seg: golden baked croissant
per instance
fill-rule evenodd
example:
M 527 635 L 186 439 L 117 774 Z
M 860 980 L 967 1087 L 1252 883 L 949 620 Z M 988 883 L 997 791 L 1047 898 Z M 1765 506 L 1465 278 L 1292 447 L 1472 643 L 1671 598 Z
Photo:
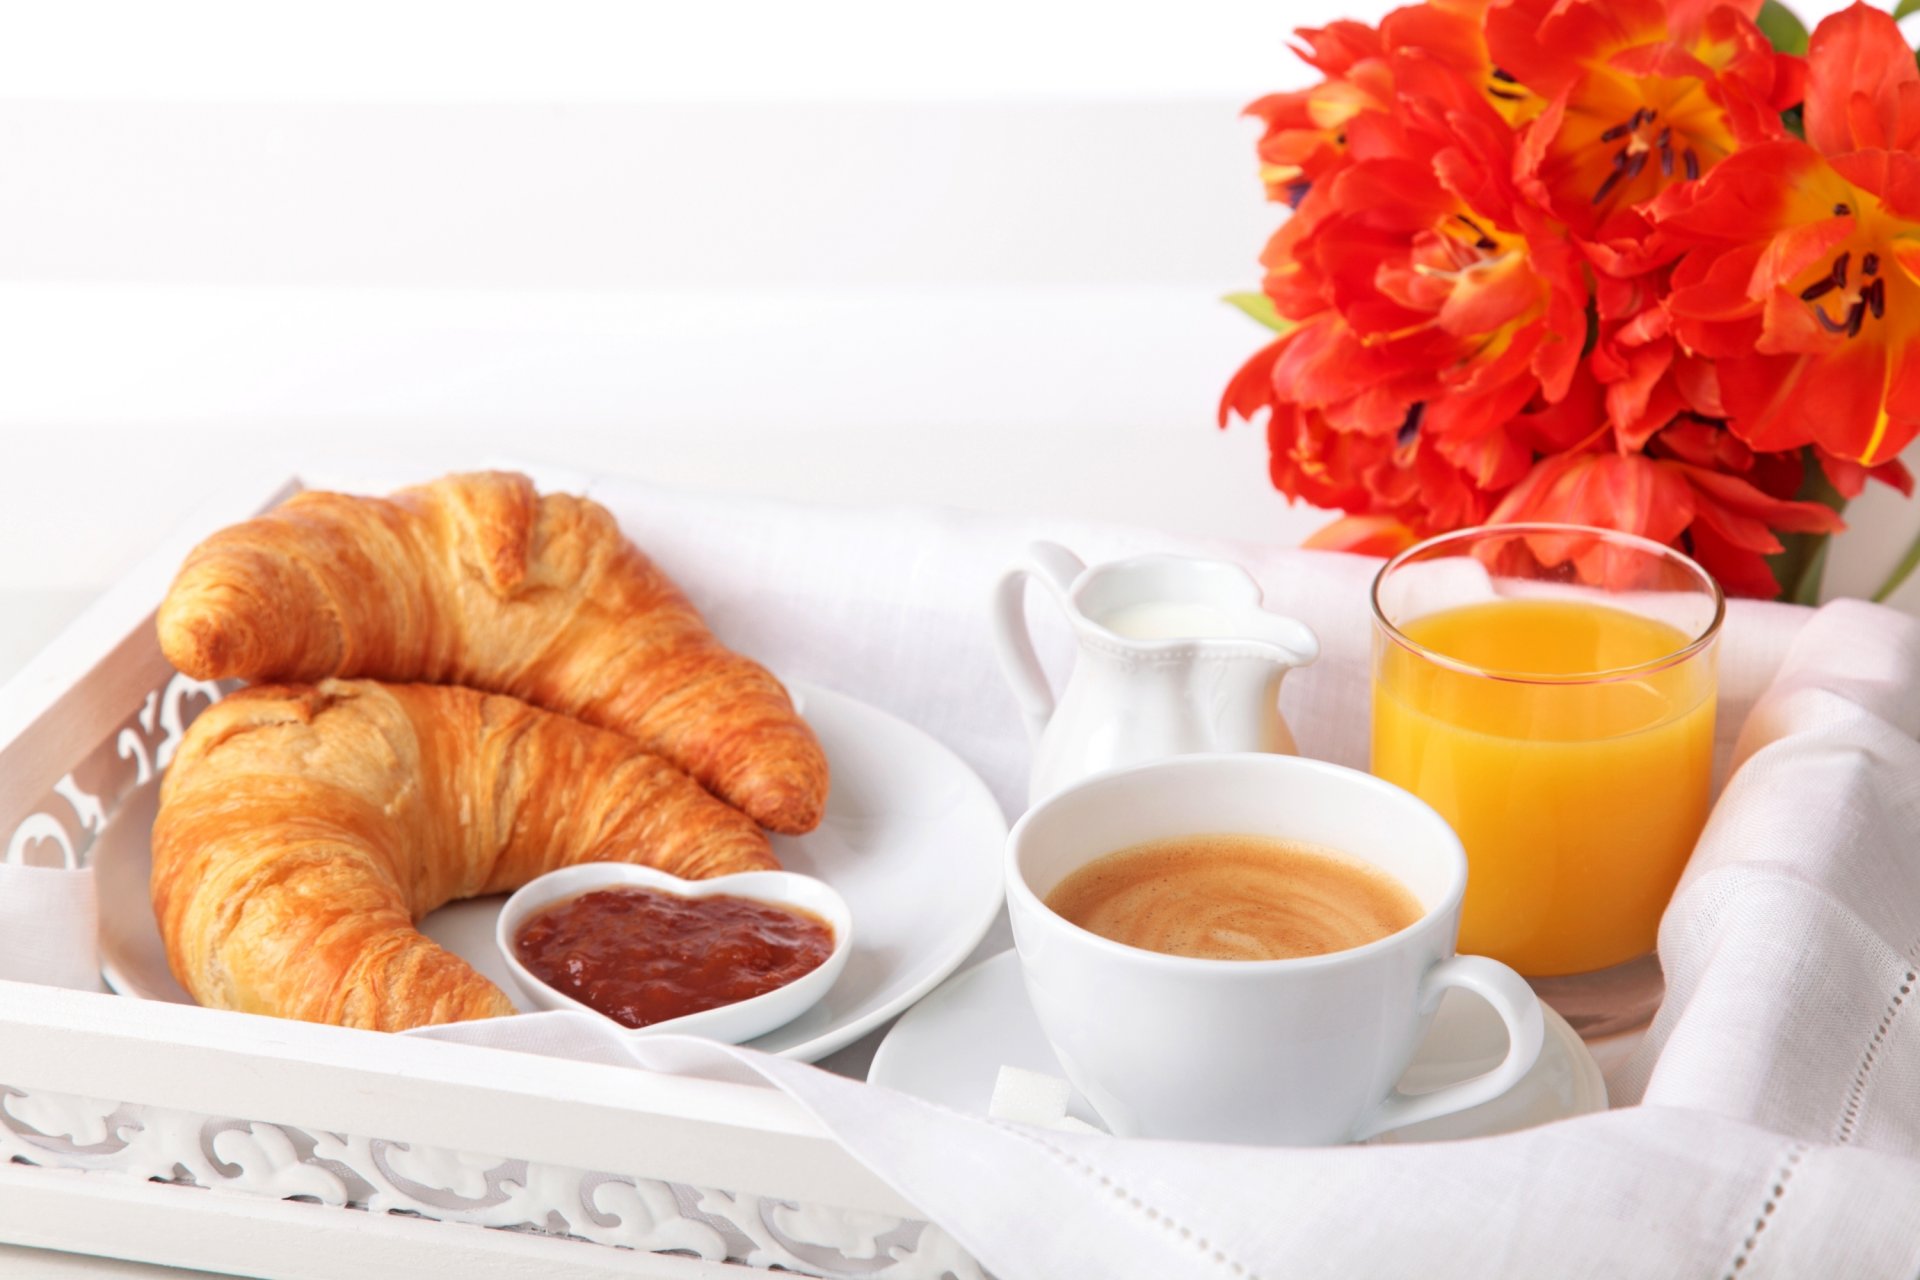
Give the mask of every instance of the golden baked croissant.
M 383 1030 L 507 1014 L 514 1008 L 497 986 L 414 929 L 416 920 L 449 900 L 510 890 L 553 868 L 590 861 L 637 861 L 688 878 L 778 867 L 764 834 L 748 817 L 711 796 L 678 769 L 624 737 L 506 698 L 462 688 L 329 680 L 317 686 L 254 687 L 218 703 L 193 722 L 165 778 L 153 838 L 152 898 L 172 971 L 202 1005 Z
M 722 647 L 678 588 L 622 535 L 610 513 L 583 497 L 537 493 L 528 478 L 511 472 L 452 476 L 383 499 L 303 492 L 273 511 L 215 534 L 192 551 L 158 612 L 160 646 L 176 667 L 194 677 L 309 682 L 329 675 L 457 684 L 503 693 L 625 734 L 681 766 L 711 790 L 774 830 L 797 834 L 818 825 L 829 785 L 825 754 L 777 680 L 759 665 Z

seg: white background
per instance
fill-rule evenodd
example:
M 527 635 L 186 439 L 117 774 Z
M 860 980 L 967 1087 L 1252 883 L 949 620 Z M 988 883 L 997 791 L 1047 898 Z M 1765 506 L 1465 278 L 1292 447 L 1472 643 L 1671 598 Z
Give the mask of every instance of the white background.
M 1247 100 L 1310 78 L 1284 46 L 1291 26 L 1385 11 L 1377 0 L 1294 3 L 747 3 L 104 3 L 0 7 L 0 614 L 0 673 L 209 492 L 265 469 L 429 475 L 505 454 L 678 485 L 855 502 L 924 502 L 1126 520 L 1179 532 L 1294 542 L 1325 517 L 1289 507 L 1268 485 L 1260 431 L 1211 425 L 1218 390 L 1263 333 L 1217 299 L 1257 284 L 1256 253 L 1278 219 L 1256 181 Z

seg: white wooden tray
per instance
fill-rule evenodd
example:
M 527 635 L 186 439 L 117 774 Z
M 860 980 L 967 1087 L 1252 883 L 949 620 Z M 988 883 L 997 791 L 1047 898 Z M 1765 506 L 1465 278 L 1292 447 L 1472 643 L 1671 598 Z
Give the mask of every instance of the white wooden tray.
M 895 1280 L 981 1275 L 948 1236 L 848 1156 L 802 1109 L 779 1091 L 0 980 L 0 1241 L 264 1277 L 335 1277 L 377 1267 L 387 1274 L 511 1277 L 740 1275 L 746 1266 Z M 116 810 L 150 783 L 210 690 L 172 671 L 153 640 L 153 611 L 188 547 L 213 530 L 269 507 L 298 483 L 269 480 L 209 505 L 0 692 L 0 858 L 23 859 L 30 848 L 79 865 Z

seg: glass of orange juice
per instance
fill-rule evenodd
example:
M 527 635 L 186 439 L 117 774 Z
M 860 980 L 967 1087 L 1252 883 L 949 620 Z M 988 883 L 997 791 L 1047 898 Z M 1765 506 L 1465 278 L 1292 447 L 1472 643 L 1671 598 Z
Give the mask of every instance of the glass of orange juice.
M 1425 799 L 1453 825 L 1467 849 L 1470 873 L 1458 945 L 1463 952 L 1490 955 L 1518 969 L 1585 1034 L 1600 1034 L 1649 1016 L 1661 989 L 1652 953 L 1659 919 L 1707 817 L 1713 760 L 1717 637 L 1725 606 L 1718 584 L 1691 559 L 1652 540 L 1578 525 L 1516 524 L 1470 529 L 1433 538 L 1394 557 L 1374 582 L 1372 771 Z

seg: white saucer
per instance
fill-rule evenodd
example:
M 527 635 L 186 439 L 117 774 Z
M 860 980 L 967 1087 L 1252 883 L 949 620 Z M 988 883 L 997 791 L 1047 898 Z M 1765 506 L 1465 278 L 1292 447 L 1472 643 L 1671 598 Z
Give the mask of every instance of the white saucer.
M 1065 1076 L 1035 1019 L 1024 988 L 1016 954 L 1008 950 L 950 979 L 896 1022 L 877 1050 L 867 1080 L 972 1114 L 985 1116 L 1002 1065 Z M 1484 1105 L 1380 1135 L 1378 1142 L 1426 1141 L 1485 1136 L 1526 1128 L 1607 1108 L 1607 1094 L 1599 1067 L 1580 1039 L 1560 1016 L 1543 1003 L 1546 1033 L 1540 1057 L 1531 1072 L 1510 1092 Z M 1400 1084 L 1415 1093 L 1469 1078 L 1495 1066 L 1507 1051 L 1504 1026 L 1488 1005 L 1464 992 L 1450 991 L 1443 997 L 1430 1032 Z M 1100 1119 L 1075 1090 L 1067 1114 L 1098 1127 Z
M 846 1045 L 911 1005 L 962 963 L 991 926 L 1002 901 L 1001 858 L 1008 827 L 986 785 L 952 752 L 919 729 L 852 698 L 798 681 L 787 681 L 828 755 L 833 783 L 823 823 L 801 837 L 774 836 L 773 847 L 784 868 L 826 880 L 846 901 L 853 917 L 853 945 L 844 970 L 822 1000 L 795 1020 L 747 1043 L 760 1050 L 810 1062 Z M 122 995 L 191 1004 L 168 967 L 150 903 L 150 835 L 159 784 L 153 780 L 119 810 L 92 850 L 98 893 L 103 977 Z M 505 896 L 455 902 L 425 918 L 421 931 L 463 958 L 513 997 L 517 992 L 495 941 L 495 924 Z

